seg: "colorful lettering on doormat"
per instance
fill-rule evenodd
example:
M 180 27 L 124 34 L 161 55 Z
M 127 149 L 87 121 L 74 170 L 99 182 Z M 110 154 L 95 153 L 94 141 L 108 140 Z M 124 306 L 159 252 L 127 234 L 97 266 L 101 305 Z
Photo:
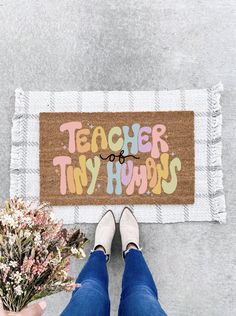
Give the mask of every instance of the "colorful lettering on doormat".
M 53 205 L 108 204 L 189 204 L 194 203 L 194 113 L 190 111 L 175 111 L 171 112 L 129 112 L 103 113 L 40 113 L 40 200 L 49 202 Z

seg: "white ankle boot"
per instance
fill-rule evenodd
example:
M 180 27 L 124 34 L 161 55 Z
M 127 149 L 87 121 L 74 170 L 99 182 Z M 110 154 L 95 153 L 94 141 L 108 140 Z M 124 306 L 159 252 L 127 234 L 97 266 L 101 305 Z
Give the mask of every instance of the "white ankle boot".
M 132 243 L 133 244 L 139 249 L 139 227 L 136 219 L 131 210 L 127 207 L 125 207 L 121 215 L 120 220 L 120 230 L 122 245 L 122 250 L 123 252 L 127 250 L 127 248 L 128 244 Z
M 99 246 L 101 246 L 105 249 L 105 254 L 109 256 L 111 253 L 111 246 L 112 242 L 115 232 L 116 225 L 114 216 L 112 211 L 110 210 L 103 215 L 96 228 L 95 237 L 95 242 L 93 250 L 97 250 L 95 249 Z

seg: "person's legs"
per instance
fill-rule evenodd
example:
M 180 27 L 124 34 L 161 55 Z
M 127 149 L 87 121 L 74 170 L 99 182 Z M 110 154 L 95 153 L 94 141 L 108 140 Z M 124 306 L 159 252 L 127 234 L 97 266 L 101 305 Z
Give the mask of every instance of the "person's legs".
M 69 303 L 65 309 L 60 316 L 74 316 L 78 315 L 85 316 L 102 316 L 100 315 L 109 316 L 110 314 L 110 304 L 108 290 L 108 275 L 106 263 L 106 254 L 102 251 L 94 251 L 90 256 L 86 264 L 77 278 L 76 283 L 80 283 L 82 286 L 74 290 L 72 297 Z
M 122 284 L 122 290 L 119 311 L 119 316 L 166 316 L 166 314 L 161 307 L 158 298 L 157 289 L 151 274 L 139 246 L 139 227 L 136 219 L 130 209 L 126 207 L 124 209 L 120 219 L 120 230 L 122 242 L 122 249 L 125 259 L 125 267 Z
M 82 285 L 73 292 L 70 302 L 60 316 L 110 316 L 110 304 L 108 290 L 108 275 L 106 262 L 110 255 L 111 251 L 111 245 L 115 231 L 115 220 L 112 212 L 108 211 L 101 219 L 96 228 L 94 249 L 89 258 L 86 264 L 77 278 L 76 282 Z
M 158 301 L 158 296 L 157 289 L 149 269 L 144 259 L 143 255 L 141 251 L 136 249 L 130 249 L 125 257 L 125 267 L 122 284 L 122 291 L 120 304 L 119 309 L 119 316 L 162 316 L 166 315 L 166 314 L 161 307 Z

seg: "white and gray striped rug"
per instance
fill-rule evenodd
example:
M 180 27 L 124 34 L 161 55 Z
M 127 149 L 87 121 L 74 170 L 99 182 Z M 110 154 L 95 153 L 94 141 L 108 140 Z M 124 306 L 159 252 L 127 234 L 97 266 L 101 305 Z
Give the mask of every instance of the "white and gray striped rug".
M 155 111 L 192 110 L 195 114 L 195 203 L 191 205 L 130 205 L 134 212 L 139 222 L 154 223 L 167 223 L 197 221 L 217 221 L 222 223 L 226 220 L 225 200 L 222 179 L 222 164 L 221 160 L 222 144 L 221 140 L 222 116 L 220 102 L 220 92 L 223 88 L 221 83 L 209 89 L 161 91 L 79 91 L 59 92 L 37 91 L 25 91 L 17 89 L 15 95 L 15 113 L 13 118 L 10 181 L 10 197 L 19 196 L 29 201 L 37 201 L 39 197 L 39 112 L 91 112 L 108 111 L 112 112 L 133 111 Z M 62 219 L 68 224 L 85 222 L 86 223 L 96 223 L 107 209 L 112 208 L 118 221 L 123 205 L 109 206 L 111 205 L 97 206 L 93 205 L 81 206 L 54 206 L 55 218 Z

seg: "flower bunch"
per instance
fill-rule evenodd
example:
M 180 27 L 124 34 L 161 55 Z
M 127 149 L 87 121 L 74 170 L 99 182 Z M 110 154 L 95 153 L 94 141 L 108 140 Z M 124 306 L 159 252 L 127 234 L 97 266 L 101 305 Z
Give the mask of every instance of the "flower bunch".
M 63 290 L 73 290 L 76 286 L 73 278 L 68 275 L 71 255 L 80 258 L 86 257 L 83 248 L 87 241 L 84 234 L 79 230 L 73 229 L 69 231 L 63 227 L 62 222 L 56 222 L 53 218 L 52 211 L 46 203 L 39 206 L 34 206 L 31 204 L 27 204 L 18 197 L 7 202 L 5 208 L 0 209 L 0 296 L 6 309 L 10 311 L 18 311 L 25 307 L 29 302 Z

